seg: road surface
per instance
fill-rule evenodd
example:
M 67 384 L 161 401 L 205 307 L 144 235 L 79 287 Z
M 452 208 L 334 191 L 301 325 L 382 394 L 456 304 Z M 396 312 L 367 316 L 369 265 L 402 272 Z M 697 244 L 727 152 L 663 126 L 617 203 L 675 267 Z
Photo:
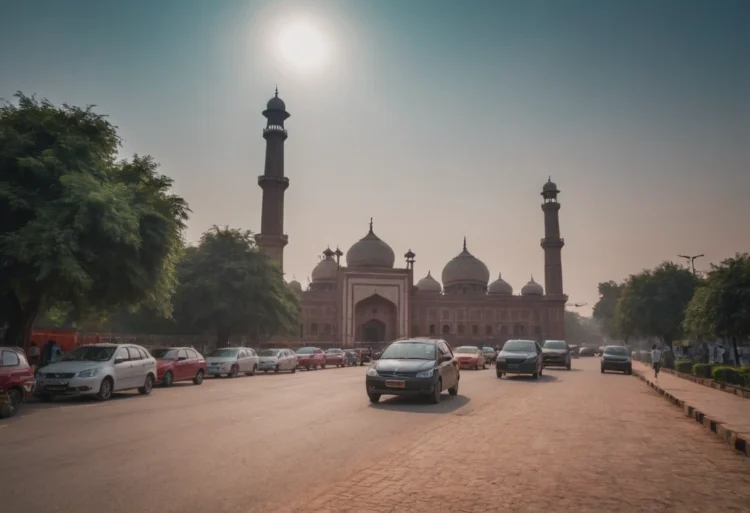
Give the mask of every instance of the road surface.
M 152 395 L 123 394 L 106 403 L 84 400 L 27 405 L 22 415 L 0 423 L 0 501 L 2 512 L 141 513 L 308 511 L 487 511 L 503 509 L 521 511 L 747 511 L 750 506 L 750 464 L 632 376 L 599 373 L 597 358 L 574 359 L 574 371 L 547 370 L 543 379 L 518 378 L 498 380 L 492 370 L 463 372 L 458 397 L 444 396 L 439 406 L 413 400 L 390 399 L 370 406 L 364 391 L 365 367 L 206 380 L 203 385 L 179 384 L 170 389 L 155 389 Z

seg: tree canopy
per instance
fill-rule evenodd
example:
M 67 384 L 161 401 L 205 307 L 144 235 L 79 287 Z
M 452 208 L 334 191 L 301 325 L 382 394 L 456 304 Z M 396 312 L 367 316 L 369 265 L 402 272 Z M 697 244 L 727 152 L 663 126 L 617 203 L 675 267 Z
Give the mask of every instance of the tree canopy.
M 571 344 L 600 344 L 602 340 L 602 336 L 590 320 L 592 319 L 584 318 L 576 312 L 565 310 L 564 317 L 566 340 Z
M 119 139 L 115 127 L 91 107 L 55 106 L 49 102 L 17 93 L 17 104 L 0 105 L 0 296 L 7 324 L 6 341 L 22 346 L 28 339 L 32 324 L 40 311 L 62 303 L 77 312 L 147 304 L 168 316 L 171 304 L 169 300 L 175 286 L 175 266 L 182 249 L 181 237 L 189 211 L 186 201 L 171 193 L 172 179 L 157 173 L 157 163 L 149 156 L 135 156 L 130 160 L 118 160 Z
M 613 339 L 619 339 L 622 335 L 617 329 L 615 322 L 615 309 L 622 292 L 624 285 L 611 281 L 599 283 L 598 290 L 600 297 L 593 309 L 593 317 L 601 323 L 604 334 Z
M 180 284 L 174 301 L 177 318 L 201 331 L 211 330 L 216 333 L 218 346 L 226 345 L 231 334 L 240 332 L 260 336 L 299 333 L 300 307 L 298 296 L 284 283 L 282 270 L 264 253 L 257 250 L 251 231 L 215 227 L 204 233 L 198 246 L 188 248 L 178 270 Z

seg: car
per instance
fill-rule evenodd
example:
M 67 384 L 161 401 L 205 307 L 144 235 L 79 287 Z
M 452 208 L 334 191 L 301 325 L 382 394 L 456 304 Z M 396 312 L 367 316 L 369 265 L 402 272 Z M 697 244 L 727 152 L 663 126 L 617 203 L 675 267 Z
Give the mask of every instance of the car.
M 583 346 L 585 347 L 580 347 L 579 352 L 579 356 L 584 357 L 591 357 L 595 356 L 595 352 L 593 349 Z
M 34 371 L 29 363 L 23 350 L 18 347 L 0 346 L 0 418 L 7 418 L 17 414 L 26 399 L 32 394 L 35 384 Z
M 527 374 L 532 375 L 535 379 L 542 376 L 544 367 L 542 350 L 538 343 L 532 340 L 513 339 L 507 341 L 498 355 L 496 362 L 496 374 L 498 378 L 508 374 Z
M 544 367 L 559 366 L 564 367 L 569 371 L 571 368 L 571 352 L 569 347 L 564 340 L 546 340 L 542 346 Z
M 303 347 L 297 351 L 296 355 L 298 359 L 298 366 L 307 370 L 326 367 L 326 359 L 325 354 L 322 349 L 315 347 Z
M 454 355 L 446 342 L 438 339 L 417 339 L 396 340 L 383 351 L 379 360 L 369 367 L 366 374 L 366 392 L 371 403 L 377 403 L 383 395 L 410 396 L 424 396 L 433 404 L 440 402 L 442 391 L 447 389 L 450 395 L 458 395 L 460 373 Z
M 157 362 L 144 347 L 132 344 L 99 343 L 79 346 L 67 353 L 63 354 L 60 360 L 38 369 L 36 379 L 36 394 L 45 402 L 59 396 L 92 396 L 103 401 L 109 400 L 114 392 L 136 389 L 143 395 L 151 394 L 157 375 Z
M 477 370 L 482 369 L 486 369 L 486 359 L 483 351 L 475 346 L 459 346 L 454 352 L 455 356 L 458 361 L 460 368 L 472 369 Z
M 203 356 L 199 352 L 192 348 L 188 347 L 170 347 L 168 348 L 159 348 L 153 349 L 150 353 L 156 359 L 157 367 L 156 383 L 164 387 L 171 387 L 175 381 L 188 381 L 192 380 L 194 384 L 201 385 L 206 373 L 206 362 Z
M 298 360 L 296 354 L 290 349 L 263 349 L 258 352 L 259 360 L 259 370 L 266 372 L 272 371 L 276 373 L 283 371 L 289 371 L 295 374 L 298 364 Z
M 366 363 L 370 363 L 373 361 L 372 356 L 372 350 L 365 348 L 357 348 L 353 350 L 356 351 L 359 356 L 360 365 L 362 366 Z
M 569 353 L 572 359 L 573 358 L 579 358 L 579 346 L 574 344 L 568 346 L 569 348 Z
M 491 365 L 494 364 L 497 355 L 497 351 L 494 348 L 486 346 L 481 349 L 482 350 L 484 354 L 486 363 Z
M 345 367 L 347 363 L 347 359 L 345 354 L 343 350 L 338 348 L 332 348 L 325 351 L 325 361 L 326 365 L 334 365 L 338 367 Z
M 347 365 L 352 366 L 362 365 L 359 354 L 356 350 L 345 350 L 345 353 L 347 361 Z
M 620 371 L 626 374 L 632 374 L 632 360 L 626 347 L 613 345 L 614 346 L 604 346 L 601 359 L 601 373 L 605 373 L 605 371 L 610 370 Z
M 241 372 L 251 376 L 255 374 L 259 366 L 259 358 L 253 349 L 244 347 L 228 347 L 224 348 L 217 348 L 206 357 L 207 373 L 214 377 L 219 377 L 222 375 L 232 378 L 237 377 Z

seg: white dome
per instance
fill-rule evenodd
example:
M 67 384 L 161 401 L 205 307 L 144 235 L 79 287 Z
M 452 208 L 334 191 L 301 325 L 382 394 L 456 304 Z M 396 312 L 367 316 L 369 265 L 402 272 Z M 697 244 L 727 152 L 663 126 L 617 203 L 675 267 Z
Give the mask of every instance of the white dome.
M 333 258 L 334 252 L 327 248 L 323 253 L 324 257 L 315 267 L 312 272 L 312 283 L 329 282 L 337 281 L 338 265 Z
M 499 273 L 497 280 L 493 281 L 488 287 L 488 293 L 495 295 L 513 295 L 513 289 L 511 285 L 502 278 L 501 273 Z
M 442 272 L 442 278 L 443 286 L 446 287 L 456 284 L 466 283 L 471 284 L 479 284 L 486 287 L 490 276 L 487 266 L 481 261 L 468 252 L 465 237 L 463 251 L 457 256 L 447 263 Z
M 395 261 L 395 256 L 394 252 L 390 246 L 375 235 L 372 228 L 372 220 L 371 220 L 368 234 L 350 247 L 346 254 L 346 262 L 348 267 L 383 267 L 392 268 Z
M 427 275 L 418 282 L 416 286 L 420 292 L 441 292 L 442 288 L 439 282 L 432 277 L 430 271 L 428 271 Z
M 544 290 L 542 286 L 534 281 L 533 276 L 532 276 L 530 281 L 522 288 L 521 293 L 523 295 L 544 295 Z

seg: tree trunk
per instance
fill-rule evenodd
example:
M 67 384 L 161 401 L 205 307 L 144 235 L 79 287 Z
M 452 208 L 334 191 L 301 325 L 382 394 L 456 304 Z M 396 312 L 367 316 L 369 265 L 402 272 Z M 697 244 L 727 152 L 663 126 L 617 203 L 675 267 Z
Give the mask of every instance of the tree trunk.
M 735 360 L 735 365 L 740 366 L 741 365 L 740 356 L 738 349 L 737 339 L 736 335 L 731 337 L 732 342 Z
M 8 326 L 4 336 L 4 344 L 13 345 L 24 348 L 26 347 L 30 340 L 33 325 L 39 312 L 41 301 L 40 299 L 34 299 L 26 305 L 21 305 L 14 293 L 14 311 L 9 319 Z
M 227 347 L 229 343 L 230 330 L 226 328 L 218 328 L 217 333 L 217 347 L 221 348 L 222 347 Z

